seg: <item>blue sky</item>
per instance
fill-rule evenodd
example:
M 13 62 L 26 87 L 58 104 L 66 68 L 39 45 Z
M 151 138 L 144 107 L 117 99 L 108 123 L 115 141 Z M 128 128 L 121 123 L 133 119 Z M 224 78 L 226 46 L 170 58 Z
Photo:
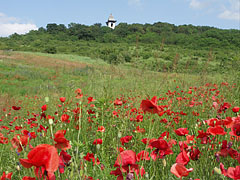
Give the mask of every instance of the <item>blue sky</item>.
M 0 36 L 7 36 L 15 32 L 22 34 L 27 32 L 32 29 L 37 29 L 40 27 L 45 27 L 49 23 L 65 24 L 66 26 L 72 22 L 89 25 L 96 23 L 101 23 L 104 25 L 111 12 L 119 24 L 120 22 L 133 23 L 142 23 L 140 24 L 159 22 L 166 22 L 178 25 L 188 24 L 210 26 L 226 29 L 240 29 L 240 0 L 37 0 L 3 0 L 0 4 Z

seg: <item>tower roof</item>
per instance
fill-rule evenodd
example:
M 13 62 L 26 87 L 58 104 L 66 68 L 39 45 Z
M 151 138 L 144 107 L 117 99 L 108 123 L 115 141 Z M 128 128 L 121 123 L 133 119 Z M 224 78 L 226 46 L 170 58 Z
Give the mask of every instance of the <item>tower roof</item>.
M 108 19 L 108 21 L 116 22 L 116 21 L 111 13 Z

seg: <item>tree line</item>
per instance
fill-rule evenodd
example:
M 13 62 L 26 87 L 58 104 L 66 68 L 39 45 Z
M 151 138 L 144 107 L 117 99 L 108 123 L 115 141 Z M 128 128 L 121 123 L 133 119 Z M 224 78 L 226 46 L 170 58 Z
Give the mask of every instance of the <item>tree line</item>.
M 60 40 L 64 40 L 79 41 L 77 40 L 96 41 L 102 43 L 109 43 L 113 42 L 118 43 L 124 42 L 129 43 L 135 43 L 137 40 L 141 43 L 156 43 L 163 42 L 166 44 L 178 45 L 185 46 L 190 48 L 199 49 L 212 47 L 213 48 L 224 48 L 235 49 L 240 47 L 240 31 L 235 29 L 226 30 L 207 26 L 180 25 L 178 26 L 168 23 L 159 22 L 152 24 L 132 24 L 122 23 L 118 24 L 114 30 L 111 29 L 98 23 L 89 26 L 81 24 L 75 23 L 70 23 L 67 28 L 64 24 L 59 24 L 53 23 L 47 24 L 46 28 L 42 27 L 35 31 L 31 31 L 25 35 L 12 34 L 9 38 L 15 40 L 24 39 L 23 36 L 30 36 L 34 39 L 38 39 L 39 35 L 44 35 L 48 36 L 51 35 L 51 39 Z

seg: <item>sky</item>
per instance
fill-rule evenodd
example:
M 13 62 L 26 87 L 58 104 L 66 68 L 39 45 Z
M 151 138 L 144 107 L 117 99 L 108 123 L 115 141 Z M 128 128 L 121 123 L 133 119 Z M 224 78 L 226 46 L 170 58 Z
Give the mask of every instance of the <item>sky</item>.
M 64 24 L 67 26 L 72 22 L 81 24 L 90 25 L 97 23 L 102 23 L 104 26 L 111 12 L 118 23 L 126 23 L 130 24 L 135 23 L 139 23 L 143 24 L 148 23 L 152 24 L 156 22 L 165 22 L 177 25 L 192 24 L 192 25 L 209 26 L 225 29 L 240 29 L 240 0 L 1 0 L 0 5 L 0 36 L 5 37 L 14 33 L 23 34 L 28 32 L 31 30 L 36 30 L 41 27 L 45 28 L 47 24 L 51 23 Z

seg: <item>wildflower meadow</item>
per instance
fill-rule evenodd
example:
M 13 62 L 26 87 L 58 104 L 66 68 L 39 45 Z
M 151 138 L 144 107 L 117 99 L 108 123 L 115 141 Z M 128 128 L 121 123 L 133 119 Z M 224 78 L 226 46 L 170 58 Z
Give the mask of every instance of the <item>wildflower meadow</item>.
M 81 57 L 70 61 L 70 56 L 64 59 L 31 53 L 11 52 L 1 52 L 0 73 L 1 82 L 0 127 L 0 174 L 1 180 L 112 180 L 130 180 L 134 179 L 143 180 L 193 180 L 240 179 L 240 94 L 239 77 L 237 72 L 216 73 L 212 74 L 204 72 L 197 74 L 185 74 L 170 72 L 154 72 L 121 65 L 117 66 L 101 63 L 97 63 L 93 60 L 88 63 Z

